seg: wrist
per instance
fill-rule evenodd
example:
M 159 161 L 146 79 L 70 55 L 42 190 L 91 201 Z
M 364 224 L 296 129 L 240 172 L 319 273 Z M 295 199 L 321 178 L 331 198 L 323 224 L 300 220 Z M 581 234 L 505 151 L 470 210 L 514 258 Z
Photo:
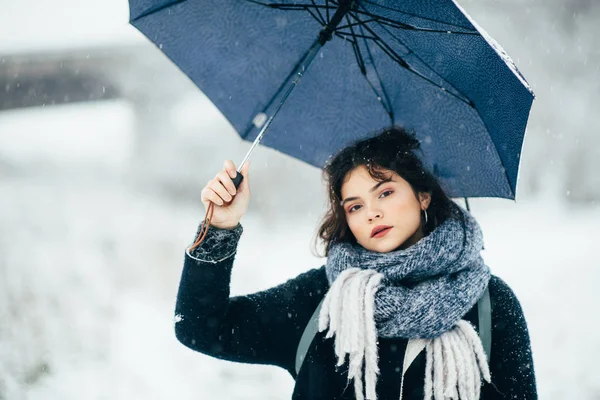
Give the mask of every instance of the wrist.
M 211 223 L 211 227 L 212 227 L 223 230 L 232 230 L 236 228 L 239 224 L 239 221 L 238 221 L 234 223 L 229 223 L 227 222 L 219 224 L 217 224 Z
M 204 240 L 199 246 L 192 250 L 187 249 L 186 251 L 189 256 L 199 261 L 204 261 L 214 263 L 221 261 L 234 255 L 236 251 L 238 242 L 243 231 L 241 224 L 239 223 L 231 229 L 223 229 L 211 224 Z M 199 233 L 202 228 L 201 222 L 195 237 L 197 238 Z

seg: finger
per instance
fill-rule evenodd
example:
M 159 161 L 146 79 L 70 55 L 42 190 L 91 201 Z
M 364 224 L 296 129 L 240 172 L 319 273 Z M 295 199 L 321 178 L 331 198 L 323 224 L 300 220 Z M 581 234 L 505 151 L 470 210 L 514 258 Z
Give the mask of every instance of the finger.
M 218 179 L 223 185 L 226 188 L 230 195 L 234 196 L 235 195 L 237 190 L 236 189 L 234 184 L 231 178 L 226 171 L 220 171 L 217 175 L 216 179 Z
M 221 206 L 225 203 L 223 201 L 216 192 L 209 187 L 208 186 L 202 191 L 202 195 L 201 198 L 203 202 L 207 202 L 210 201 L 216 204 L 217 205 Z
M 209 181 L 204 190 L 206 191 L 206 197 L 210 200 L 217 204 L 221 205 L 222 203 L 226 201 L 223 197 L 219 192 L 218 187 L 220 186 L 224 196 L 226 193 L 225 189 L 222 186 L 220 182 L 215 180 Z
M 234 163 L 230 160 L 226 160 L 224 163 L 224 170 L 227 171 L 227 172 L 232 179 L 236 177 L 237 173 L 237 171 Z
M 217 178 L 213 180 L 209 187 L 214 191 L 226 202 L 227 202 L 231 201 L 233 197 L 230 194 L 219 179 L 218 176 Z

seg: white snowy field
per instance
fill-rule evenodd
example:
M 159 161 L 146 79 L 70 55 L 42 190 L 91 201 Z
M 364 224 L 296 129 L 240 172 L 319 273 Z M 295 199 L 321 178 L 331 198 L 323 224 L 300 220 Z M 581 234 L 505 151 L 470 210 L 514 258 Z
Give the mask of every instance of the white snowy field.
M 0 113 L 0 333 L 0 397 L 13 400 L 148 399 L 249 399 L 289 399 L 294 384 L 287 372 L 274 367 L 239 364 L 216 360 L 192 351 L 177 342 L 173 330 L 173 309 L 184 253 L 204 212 L 199 201 L 141 187 L 128 172 L 136 160 L 135 120 L 125 101 Z M 596 307 L 599 303 L 600 259 L 596 252 L 600 208 L 570 209 L 548 196 L 517 201 L 484 199 L 472 200 L 472 211 L 482 225 L 486 241 L 485 259 L 495 274 L 506 280 L 520 299 L 530 328 L 540 399 L 596 399 L 600 396 L 598 331 L 600 323 Z M 260 205 L 242 219 L 244 229 L 233 273 L 232 296 L 269 288 L 308 269 L 321 266 L 324 260 L 314 257 L 309 249 L 318 222 L 316 214 L 281 212 L 271 219 L 259 214 Z M 286 188 L 269 193 L 271 203 L 286 207 Z M 315 193 L 312 209 L 318 209 L 323 195 Z M 197 185 L 198 197 L 203 183 L 188 179 L 187 185 Z M 253 191 L 253 201 L 261 201 L 261 194 Z M 199 153 L 214 149 L 198 148 Z
M 155 106 L 154 117 L 140 122 L 140 107 L 122 101 L 0 112 L 0 400 L 201 399 L 289 399 L 294 383 L 287 373 L 274 367 L 236 364 L 212 359 L 179 345 L 173 333 L 173 309 L 184 253 L 204 212 L 201 205 L 190 193 L 199 193 L 204 183 L 194 172 L 214 163 L 190 159 L 189 153 L 237 160 L 241 147 L 229 140 L 227 151 L 219 151 L 207 137 L 197 138 L 203 132 L 223 133 L 223 141 L 233 135 L 226 121 L 194 100 L 173 108 Z M 581 199 L 597 192 L 595 173 L 597 119 L 593 108 L 598 92 L 597 11 L 594 1 L 531 1 L 463 0 L 464 6 L 510 53 L 538 94 L 530 119 L 521 169 L 548 193 L 514 202 L 488 199 L 472 200 L 472 209 L 482 226 L 486 241 L 485 259 L 494 273 L 504 279 L 520 298 L 530 330 L 540 399 L 600 399 L 599 335 L 600 261 L 595 244 L 600 235 L 600 205 L 586 208 L 560 203 L 557 194 L 573 189 Z M 242 219 L 245 231 L 237 254 L 232 283 L 233 296 L 265 289 L 325 262 L 309 252 L 324 194 L 316 192 L 318 175 L 300 163 L 296 186 L 281 187 L 286 177 L 265 173 L 284 164 L 283 172 L 294 162 L 260 149 L 253 158 L 251 212 Z M 150 43 L 128 23 L 127 0 L 22 0 L 4 2 L 0 16 L 0 58 L 21 53 L 66 53 L 72 50 Z M 572 180 L 566 185 L 554 176 L 568 172 Z M 142 132 L 158 121 L 165 122 L 152 132 Z M 159 130 L 169 130 L 167 143 Z M 169 112 L 171 121 L 160 121 Z

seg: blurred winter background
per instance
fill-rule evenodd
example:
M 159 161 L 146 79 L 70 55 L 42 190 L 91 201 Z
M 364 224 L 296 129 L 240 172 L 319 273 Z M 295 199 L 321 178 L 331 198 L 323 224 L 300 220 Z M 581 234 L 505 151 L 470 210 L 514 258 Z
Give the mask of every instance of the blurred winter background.
M 274 367 L 243 365 L 214 360 L 179 345 L 173 333 L 172 313 L 184 252 L 205 212 L 199 200 L 201 188 L 220 169 L 225 158 L 238 163 L 251 144 L 240 140 L 230 125 L 186 77 L 128 23 L 127 0 L 18 0 L 1 0 L 0 33 L 0 399 L 20 400 L 55 399 L 287 399 L 294 384 L 289 374 Z M 484 228 L 487 261 L 495 273 L 507 281 L 519 297 L 529 325 L 541 399 L 600 399 L 598 317 L 600 266 L 595 244 L 600 237 L 600 118 L 600 57 L 599 36 L 600 3 L 594 0 L 462 0 L 463 7 L 506 49 L 537 92 L 524 145 L 517 201 L 481 199 L 472 201 L 472 210 Z M 254 156 L 250 179 L 253 195 L 235 265 L 231 294 L 243 294 L 265 289 L 324 262 L 311 254 L 310 246 L 325 200 L 320 171 L 265 148 L 259 148 Z

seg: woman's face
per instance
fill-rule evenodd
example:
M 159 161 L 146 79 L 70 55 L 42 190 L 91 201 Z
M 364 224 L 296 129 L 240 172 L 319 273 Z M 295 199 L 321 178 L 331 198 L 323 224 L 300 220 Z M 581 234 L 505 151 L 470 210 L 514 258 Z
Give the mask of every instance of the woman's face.
M 359 244 L 368 250 L 379 252 L 387 252 L 401 248 L 407 248 L 423 237 L 423 232 L 421 222 L 422 210 L 427 209 L 430 203 L 430 195 L 426 193 L 421 193 L 417 196 L 409 183 L 393 171 L 387 170 L 388 179 L 381 182 L 374 180 L 364 166 L 359 166 L 348 173 L 341 188 L 342 204 L 348 225 L 351 231 Z M 373 229 L 379 226 L 385 226 L 390 227 L 379 235 L 373 236 Z

